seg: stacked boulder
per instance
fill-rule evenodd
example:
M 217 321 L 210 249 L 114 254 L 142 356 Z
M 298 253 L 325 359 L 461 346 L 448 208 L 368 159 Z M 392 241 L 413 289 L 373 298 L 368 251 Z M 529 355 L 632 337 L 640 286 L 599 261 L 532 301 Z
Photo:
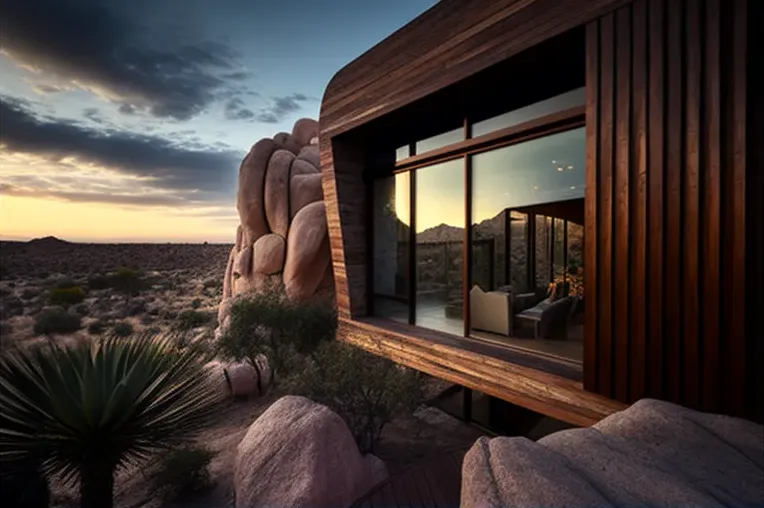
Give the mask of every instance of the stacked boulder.
M 219 309 L 217 337 L 221 335 L 230 323 L 230 308 L 235 298 L 241 295 L 283 286 L 288 297 L 299 300 L 334 297 L 333 278 L 326 218 L 321 179 L 318 139 L 319 126 L 317 121 L 303 117 L 295 123 L 291 133 L 280 132 L 272 138 L 262 139 L 253 145 L 240 167 L 237 204 L 240 220 L 236 236 L 236 242 L 230 253 L 224 279 L 223 296 Z

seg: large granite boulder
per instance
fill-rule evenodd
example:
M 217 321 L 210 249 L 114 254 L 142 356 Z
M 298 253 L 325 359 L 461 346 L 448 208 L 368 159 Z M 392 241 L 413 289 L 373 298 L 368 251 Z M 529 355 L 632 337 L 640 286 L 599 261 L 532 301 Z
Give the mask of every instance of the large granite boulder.
M 342 418 L 328 408 L 303 397 L 285 396 L 277 401 L 251 425 L 238 447 L 234 467 L 235 508 L 275 507 L 284 508 L 346 508 L 376 485 L 387 478 L 387 472 L 382 462 L 375 457 L 361 455 L 349 430 Z
M 465 456 L 463 467 L 461 508 L 477 508 L 507 506 L 535 507 L 702 506 L 764 506 L 764 426 L 741 419 L 693 411 L 671 403 L 644 398 L 623 411 L 613 414 L 589 428 L 560 431 L 534 442 L 524 438 L 480 438 Z
M 231 306 L 229 300 L 239 295 L 282 287 L 292 299 L 319 298 L 333 300 L 334 294 L 327 225 L 323 202 L 318 141 L 318 121 L 304 118 L 296 122 L 291 133 L 282 132 L 255 143 L 241 164 L 237 200 L 240 222 L 236 232 L 236 242 L 229 257 L 225 274 L 223 294 L 218 317 L 219 327 L 214 336 L 220 337 L 224 332 Z

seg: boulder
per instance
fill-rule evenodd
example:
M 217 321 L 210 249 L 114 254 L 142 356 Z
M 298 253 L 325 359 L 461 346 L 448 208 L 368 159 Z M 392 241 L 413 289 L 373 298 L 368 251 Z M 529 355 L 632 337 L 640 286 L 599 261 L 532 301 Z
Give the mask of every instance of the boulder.
M 292 176 L 290 186 L 290 218 L 294 217 L 298 211 L 302 209 L 305 205 L 322 200 L 323 194 L 321 176 L 318 172 L 313 174 L 300 174 Z
M 324 202 L 320 201 L 306 205 L 294 217 L 287 246 L 287 253 L 283 277 L 284 284 L 288 297 L 296 299 L 304 299 L 313 295 L 325 273 L 326 268 L 330 263 L 330 255 Z
M 302 148 L 297 156 L 297 160 L 303 161 L 309 163 L 312 167 L 316 168 L 316 172 L 320 172 L 320 153 L 318 145 L 307 145 Z
M 239 187 L 237 197 L 237 207 L 242 225 L 244 230 L 242 234 L 246 237 L 246 245 L 251 245 L 257 238 L 269 232 L 265 212 L 265 207 L 263 199 L 267 166 L 272 155 L 278 148 L 277 143 L 271 139 L 265 138 L 255 143 L 243 161 L 239 173 Z
M 226 370 L 231 389 L 231 394 L 235 396 L 246 396 L 258 394 L 258 377 L 256 369 L 249 362 L 243 361 L 226 365 Z
M 245 277 L 251 273 L 252 261 L 252 246 L 247 246 L 237 253 L 236 254 L 234 259 L 233 272 L 234 276 Z
M 273 155 L 268 165 L 265 187 L 265 206 L 267 221 L 271 231 L 286 238 L 289 227 L 289 191 L 290 169 L 295 155 L 286 150 L 277 150 Z
M 276 234 L 269 234 L 258 239 L 254 246 L 253 271 L 258 274 L 272 275 L 283 271 L 286 252 L 286 243 L 283 237 Z
M 291 171 L 291 176 L 293 177 L 297 175 L 320 174 L 319 170 L 309 162 L 305 160 L 299 159 L 295 159 L 292 164 Z
M 215 360 L 207 363 L 204 367 L 205 371 L 209 374 L 211 382 L 217 386 L 220 393 L 225 397 L 229 397 L 231 394 L 231 388 L 225 366 L 222 362 Z
M 763 506 L 764 499 L 764 426 L 741 419 L 693 411 L 671 403 L 649 399 L 642 399 L 623 411 L 613 414 L 589 428 L 559 431 L 534 442 L 524 438 L 480 438 L 465 456 L 463 466 L 461 508 L 481 508 L 487 506 L 558 506 L 573 507 L 596 506 Z
M 273 140 L 279 150 L 280 149 L 287 150 L 296 156 L 299 152 L 303 145 L 299 141 L 299 140 L 290 134 L 284 132 L 280 132 L 274 136 Z
M 347 508 L 357 499 L 378 483 L 383 474 L 378 462 L 361 455 L 349 430 L 342 418 L 328 408 L 303 397 L 285 396 L 273 403 L 250 427 L 238 447 L 234 467 L 234 483 L 236 508 L 267 507 L 296 508 Z
M 303 146 L 309 144 L 311 139 L 319 135 L 319 122 L 313 119 L 307 118 L 301 118 L 295 122 L 292 130 L 292 134 L 299 142 Z
M 234 246 L 229 253 L 229 257 L 225 273 L 223 285 L 223 299 L 232 297 L 233 267 L 234 258 L 236 254 L 236 247 Z

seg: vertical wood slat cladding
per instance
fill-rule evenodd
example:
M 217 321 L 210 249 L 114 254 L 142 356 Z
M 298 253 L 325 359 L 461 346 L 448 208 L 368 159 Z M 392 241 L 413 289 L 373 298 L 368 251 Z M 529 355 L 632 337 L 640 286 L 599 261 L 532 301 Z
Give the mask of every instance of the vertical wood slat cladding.
M 584 379 L 586 388 L 627 403 L 646 396 L 671 400 L 699 409 L 749 415 L 754 408 L 745 406 L 745 392 L 750 396 L 752 375 L 744 367 L 753 341 L 745 338 L 757 330 L 746 330 L 746 230 L 752 235 L 746 205 L 746 151 L 746 60 L 745 0 L 638 0 L 587 25 L 587 132 L 588 136 L 586 260 L 587 290 Z

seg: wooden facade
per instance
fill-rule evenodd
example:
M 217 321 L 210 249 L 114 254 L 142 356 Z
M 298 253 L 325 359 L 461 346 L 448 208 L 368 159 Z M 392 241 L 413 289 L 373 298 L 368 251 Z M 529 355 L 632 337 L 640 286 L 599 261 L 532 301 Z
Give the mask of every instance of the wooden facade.
M 758 41 L 762 7 L 754 0 L 444 0 L 340 71 L 328 85 L 322 104 L 320 145 L 323 182 L 340 319 L 340 338 L 429 373 L 573 423 L 589 424 L 641 397 L 655 397 L 697 408 L 762 420 L 762 346 L 764 342 L 762 248 L 764 232 L 762 159 L 762 126 L 761 79 L 752 71 Z M 369 317 L 370 257 L 367 226 L 370 153 L 380 141 L 393 146 L 425 123 L 449 125 L 448 108 L 465 108 L 467 81 L 495 69 L 484 86 L 494 84 L 513 67 L 496 67 L 516 61 L 540 45 L 579 29 L 584 36 L 585 54 L 580 66 L 587 93 L 585 115 L 587 138 L 585 249 L 586 303 L 584 362 L 579 366 L 539 362 L 524 354 L 489 351 L 472 341 Z M 513 79 L 522 80 L 536 61 L 530 57 Z

